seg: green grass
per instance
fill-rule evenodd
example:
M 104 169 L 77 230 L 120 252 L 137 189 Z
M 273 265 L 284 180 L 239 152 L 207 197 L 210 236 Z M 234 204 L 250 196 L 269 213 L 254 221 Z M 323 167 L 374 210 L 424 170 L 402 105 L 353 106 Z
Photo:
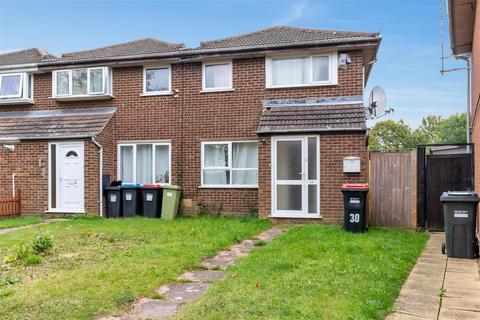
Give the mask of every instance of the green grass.
M 241 260 L 238 266 L 232 268 L 226 280 L 215 283 L 203 297 L 182 309 L 176 319 L 368 319 L 382 319 L 390 311 L 402 284 L 424 246 L 428 235 L 404 230 L 371 229 L 365 234 L 353 234 L 345 232 L 336 226 L 309 225 L 294 228 Z
M 123 220 L 86 218 L 56 223 L 19 231 L 0 236 L 0 319 L 90 319 L 104 315 L 120 314 L 135 298 L 142 296 L 151 297 L 155 296 L 154 290 L 164 284 L 173 281 L 176 276 L 191 267 L 198 267 L 202 258 L 212 255 L 218 250 L 242 239 L 253 236 L 270 226 L 270 222 L 244 218 L 200 217 L 202 218 L 183 218 L 173 221 L 137 218 Z M 50 254 L 45 256 L 39 264 L 27 266 L 23 263 L 2 263 L 4 256 L 12 254 L 16 244 L 24 242 L 31 243 L 38 231 L 48 231 L 55 242 Z
M 10 228 L 39 223 L 40 222 L 44 219 L 40 216 L 24 216 L 22 217 L 12 217 L 0 218 L 0 229 Z

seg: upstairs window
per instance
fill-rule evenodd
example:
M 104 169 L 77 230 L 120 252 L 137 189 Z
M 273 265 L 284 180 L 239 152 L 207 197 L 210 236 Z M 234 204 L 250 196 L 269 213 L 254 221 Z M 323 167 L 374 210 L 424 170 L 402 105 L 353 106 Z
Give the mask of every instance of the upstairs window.
M 203 63 L 203 91 L 213 91 L 230 90 L 233 88 L 232 81 L 232 62 L 218 62 L 214 63 Z
M 21 100 L 19 99 L 31 100 L 33 96 L 32 92 L 33 88 L 33 75 L 26 73 L 13 73 L 9 74 L 0 74 L 0 99 L 5 100 Z
M 270 57 L 266 59 L 266 79 L 268 88 L 283 87 L 309 86 L 314 85 L 332 85 L 337 83 L 337 53 L 324 55 L 310 55 L 290 57 Z
M 104 95 L 109 95 L 111 91 L 110 78 L 110 69 L 106 67 L 95 67 L 93 68 L 85 68 L 66 70 L 58 70 L 53 72 L 54 84 L 54 97 L 73 96 Z
M 172 93 L 171 92 L 171 70 L 169 66 L 164 67 L 146 67 L 144 70 L 144 95 L 168 94 Z

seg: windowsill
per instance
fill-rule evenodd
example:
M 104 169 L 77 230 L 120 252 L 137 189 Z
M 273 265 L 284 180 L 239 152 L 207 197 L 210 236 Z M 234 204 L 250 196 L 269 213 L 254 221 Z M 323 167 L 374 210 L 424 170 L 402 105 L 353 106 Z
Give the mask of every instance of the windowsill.
M 296 88 L 315 87 L 334 86 L 338 85 L 338 83 L 330 82 L 326 83 L 314 83 L 306 84 L 294 85 L 276 86 L 266 86 L 266 89 L 281 89 Z
M 197 188 L 201 189 L 258 189 L 258 186 L 250 185 L 202 185 Z
M 64 102 L 73 101 L 77 101 L 96 100 L 107 100 L 112 99 L 115 97 L 111 95 L 79 95 L 77 96 L 67 96 L 51 97 L 49 98 L 59 101 Z
M 167 96 L 175 94 L 171 91 L 167 91 L 169 92 L 145 92 L 139 96 L 143 97 L 158 96 Z
M 35 103 L 33 99 L 17 98 L 7 98 L 3 99 L 0 99 L 0 104 L 5 105 L 12 105 L 29 104 L 33 104 Z
M 204 89 L 199 92 L 202 93 L 207 93 L 224 92 L 232 92 L 236 90 L 233 88 L 226 88 L 224 89 Z
M 320 215 L 312 215 L 314 214 L 308 215 L 304 214 L 300 215 L 290 214 L 292 215 L 274 215 L 272 214 L 267 217 L 269 218 L 278 218 L 282 219 L 283 218 L 288 219 L 292 219 L 296 218 L 301 219 L 318 219 L 320 220 L 324 218 Z

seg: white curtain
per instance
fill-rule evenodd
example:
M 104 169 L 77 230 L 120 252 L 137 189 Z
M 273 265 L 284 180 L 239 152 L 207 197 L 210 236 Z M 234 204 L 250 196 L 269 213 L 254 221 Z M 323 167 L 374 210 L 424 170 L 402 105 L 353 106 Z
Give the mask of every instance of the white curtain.
M 155 147 L 155 183 L 170 183 L 169 170 L 169 146 L 165 145 L 160 145 Z
M 205 88 L 225 88 L 231 86 L 230 81 L 230 75 L 231 73 L 230 68 L 230 64 L 220 64 L 216 65 L 209 65 L 205 66 Z
M 56 75 L 56 93 L 59 94 L 68 94 L 69 92 L 69 76 L 68 72 L 64 72 L 57 72 Z
M 103 69 L 94 69 L 90 71 L 90 92 L 92 93 L 96 93 L 103 92 Z
M 327 56 L 321 56 L 317 57 L 313 57 L 313 62 L 312 60 L 313 68 L 313 81 L 328 81 L 329 79 L 329 57 Z
M 152 145 L 137 145 L 136 160 L 136 183 L 144 184 L 148 184 L 152 183 L 152 173 L 153 169 L 152 164 Z
M 121 174 L 122 182 L 127 183 L 133 183 L 133 146 L 122 146 L 120 150 L 121 156 L 120 164 L 121 168 Z
M 204 172 L 204 184 L 207 185 L 223 185 L 230 184 L 230 171 L 228 170 L 214 169 L 205 169 Z
M 305 84 L 309 82 L 308 75 L 308 65 L 309 59 L 305 57 L 305 58 L 274 59 L 273 59 L 271 64 L 272 68 L 272 85 L 286 85 Z
M 258 146 L 257 143 L 232 143 L 232 149 L 233 154 L 232 163 L 232 167 L 235 169 L 241 168 L 242 169 L 251 169 L 249 170 L 233 170 L 232 175 L 232 183 L 236 185 L 256 185 L 258 182 Z M 257 169 L 257 170 L 250 170 L 252 169 Z
M 228 144 L 206 144 L 204 147 L 204 168 L 211 167 L 228 167 Z
M 75 95 L 83 95 L 87 94 L 87 69 L 78 69 L 76 70 L 72 70 L 72 94 Z

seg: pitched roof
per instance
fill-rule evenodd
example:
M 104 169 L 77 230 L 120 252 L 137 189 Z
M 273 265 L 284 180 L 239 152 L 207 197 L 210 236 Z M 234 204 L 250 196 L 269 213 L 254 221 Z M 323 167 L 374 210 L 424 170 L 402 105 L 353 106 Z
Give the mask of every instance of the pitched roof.
M 303 106 L 268 107 L 263 110 L 257 131 L 258 134 L 267 133 L 300 132 L 348 131 L 362 131 L 366 130 L 366 121 L 364 109 L 362 104 L 344 104 L 340 105 L 327 105 Z
M 46 59 L 54 59 L 55 57 L 43 49 L 39 48 L 32 48 L 28 49 L 0 54 L 0 66 L 13 65 L 31 64 L 38 63 Z
M 185 47 L 184 44 L 174 44 L 151 38 L 146 38 L 113 45 L 89 50 L 65 53 L 59 58 L 54 60 L 56 62 L 68 61 L 87 60 L 106 58 L 113 58 L 129 56 L 134 56 L 151 55 L 161 53 L 172 52 L 180 50 Z
M 275 47 L 284 46 L 332 44 L 343 42 L 350 42 L 380 39 L 379 33 L 340 31 L 313 29 L 284 26 L 273 27 L 222 39 L 202 42 L 200 48 L 205 49 L 236 48 L 248 47 L 252 48 L 263 47 Z
M 0 112 L 0 139 L 48 139 L 79 138 L 92 137 L 102 132 L 102 131 L 117 110 L 113 107 L 111 108 L 93 108 L 38 111 Z

